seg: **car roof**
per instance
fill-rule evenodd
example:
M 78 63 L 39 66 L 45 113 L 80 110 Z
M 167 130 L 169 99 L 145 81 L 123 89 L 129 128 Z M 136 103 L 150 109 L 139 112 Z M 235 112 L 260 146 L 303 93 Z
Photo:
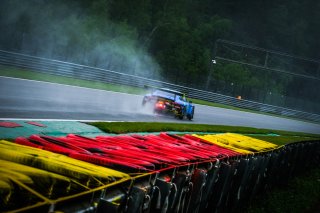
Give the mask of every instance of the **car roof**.
M 184 93 L 174 90 L 167 88 L 158 88 L 157 90 L 163 91 L 171 93 L 182 96 L 184 95 Z

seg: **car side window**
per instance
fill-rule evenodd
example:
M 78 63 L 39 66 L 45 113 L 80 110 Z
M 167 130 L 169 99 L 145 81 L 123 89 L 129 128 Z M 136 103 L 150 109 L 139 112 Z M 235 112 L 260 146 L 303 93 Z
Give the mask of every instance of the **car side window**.
M 183 96 L 176 95 L 176 100 L 185 101 L 186 101 L 185 97 Z

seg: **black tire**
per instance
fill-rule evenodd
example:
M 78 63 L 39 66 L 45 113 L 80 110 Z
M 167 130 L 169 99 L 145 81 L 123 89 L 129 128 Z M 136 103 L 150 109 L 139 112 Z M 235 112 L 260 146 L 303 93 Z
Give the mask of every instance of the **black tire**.
M 178 117 L 180 120 L 184 120 L 183 119 L 186 113 L 185 109 L 186 111 L 186 108 L 184 107 L 182 107 L 180 113 L 179 112 Z
M 187 118 L 190 120 L 192 120 L 194 115 L 194 108 L 193 106 L 192 113 L 187 115 Z

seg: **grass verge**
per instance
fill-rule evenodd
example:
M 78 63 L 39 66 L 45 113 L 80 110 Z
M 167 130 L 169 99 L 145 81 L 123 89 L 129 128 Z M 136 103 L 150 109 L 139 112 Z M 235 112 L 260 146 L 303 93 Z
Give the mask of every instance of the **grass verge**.
M 172 123 L 161 123 L 139 122 L 94 122 L 88 124 L 95 126 L 101 130 L 107 133 L 113 133 L 120 134 L 124 133 L 141 132 L 157 132 L 166 131 L 189 132 L 200 132 L 221 133 L 230 132 L 234 133 L 247 134 L 255 134 L 251 136 L 253 137 L 280 145 L 295 142 L 311 140 L 320 140 L 320 135 L 282 131 L 263 129 L 252 128 L 248 127 L 230 126 L 211 125 L 201 124 L 194 124 Z M 278 136 L 269 136 L 271 135 L 280 135 Z
M 88 88 L 104 90 L 110 91 L 127 93 L 134 94 L 143 94 L 145 93 L 145 89 L 134 87 L 120 85 L 112 84 L 108 84 L 100 82 L 77 79 L 61 76 L 47 74 L 28 70 L 10 67 L 0 66 L 0 76 L 2 76 L 18 78 L 48 82 L 76 86 L 84 87 Z

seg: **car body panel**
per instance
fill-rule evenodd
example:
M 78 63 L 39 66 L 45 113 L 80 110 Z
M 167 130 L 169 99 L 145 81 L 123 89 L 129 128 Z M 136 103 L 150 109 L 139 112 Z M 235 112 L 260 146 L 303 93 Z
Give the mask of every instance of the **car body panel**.
M 158 88 L 143 97 L 142 105 L 149 104 L 153 105 L 154 112 L 159 113 L 172 113 L 177 117 L 181 119 L 185 118 L 186 117 L 190 120 L 194 119 L 193 118 L 194 112 L 194 106 L 192 102 L 188 102 L 185 96 L 185 94 L 178 91 L 173 90 L 165 88 Z

